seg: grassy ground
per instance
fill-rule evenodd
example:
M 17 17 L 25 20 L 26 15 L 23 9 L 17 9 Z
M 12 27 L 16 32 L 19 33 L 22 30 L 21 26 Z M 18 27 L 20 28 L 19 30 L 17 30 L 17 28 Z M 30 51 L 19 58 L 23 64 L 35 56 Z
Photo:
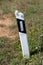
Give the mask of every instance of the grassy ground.
M 40 39 L 40 35 L 43 34 L 43 0 L 25 0 L 25 3 L 24 0 L 20 1 L 21 0 L 17 1 L 19 0 L 0 0 L 0 15 L 6 14 L 10 12 L 11 12 L 11 13 L 13 16 L 15 20 L 14 11 L 17 9 L 23 12 L 25 15 L 26 23 L 25 21 L 26 25 L 28 39 L 30 50 L 30 51 L 34 49 L 35 49 L 36 45 L 37 47 L 41 44 Z M 20 43 L 19 39 L 15 41 L 11 41 L 10 39 L 3 37 L 5 38 L 1 37 L 3 38 L 0 38 L 0 65 L 41 65 L 41 61 L 40 56 L 41 53 L 40 53 L 33 55 L 28 59 L 24 59 L 22 56 L 22 52 Z

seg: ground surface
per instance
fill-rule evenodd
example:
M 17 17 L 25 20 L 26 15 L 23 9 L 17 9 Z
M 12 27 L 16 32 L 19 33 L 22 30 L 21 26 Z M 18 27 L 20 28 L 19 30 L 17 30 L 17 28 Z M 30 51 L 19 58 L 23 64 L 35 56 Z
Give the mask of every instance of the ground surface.
M 26 23 L 27 35 L 29 44 L 30 50 L 31 51 L 35 49 L 35 47 L 38 47 L 41 43 L 40 35 L 43 34 L 43 0 L 25 0 L 25 3 L 24 0 L 0 0 L 0 65 L 41 65 L 41 57 L 43 57 L 43 53 L 38 53 L 34 55 L 33 55 L 28 59 L 23 58 L 22 53 L 21 46 L 19 38 L 18 33 L 17 23 L 15 19 L 14 11 L 17 9 L 22 12 L 24 13 L 26 22 L 24 23 Z
M 18 38 L 17 31 L 17 26 L 16 21 L 14 21 L 11 13 L 7 14 L 3 14 L 0 19 L 0 37 L 7 37 L 13 39 L 13 40 Z

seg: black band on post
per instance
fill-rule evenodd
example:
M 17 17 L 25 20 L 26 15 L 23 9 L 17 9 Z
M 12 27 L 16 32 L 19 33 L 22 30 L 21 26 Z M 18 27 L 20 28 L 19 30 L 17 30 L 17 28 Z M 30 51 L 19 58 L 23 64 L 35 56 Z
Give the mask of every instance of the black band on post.
M 17 23 L 19 31 L 19 32 L 24 33 L 26 33 L 26 29 L 25 25 L 24 20 L 17 19 Z

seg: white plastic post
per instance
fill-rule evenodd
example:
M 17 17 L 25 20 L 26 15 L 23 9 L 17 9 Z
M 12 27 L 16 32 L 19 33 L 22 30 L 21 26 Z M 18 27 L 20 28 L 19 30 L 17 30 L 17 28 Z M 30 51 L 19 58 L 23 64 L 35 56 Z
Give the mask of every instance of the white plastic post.
M 15 12 L 15 14 L 16 18 L 19 31 L 19 35 L 21 44 L 23 56 L 25 58 L 29 58 L 30 56 L 28 45 L 28 43 L 26 31 L 24 19 L 24 14 L 20 12 L 19 13 L 17 9 Z

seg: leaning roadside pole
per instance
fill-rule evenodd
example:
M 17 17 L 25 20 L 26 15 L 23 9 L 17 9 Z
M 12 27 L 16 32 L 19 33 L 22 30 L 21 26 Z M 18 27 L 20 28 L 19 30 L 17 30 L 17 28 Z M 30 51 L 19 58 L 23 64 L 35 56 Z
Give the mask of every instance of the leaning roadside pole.
M 20 12 L 19 13 L 17 9 L 15 12 L 15 14 L 16 18 L 19 31 L 19 35 L 21 44 L 23 56 L 25 58 L 29 58 L 30 56 L 28 45 L 28 43 L 26 31 L 24 18 L 24 14 Z

